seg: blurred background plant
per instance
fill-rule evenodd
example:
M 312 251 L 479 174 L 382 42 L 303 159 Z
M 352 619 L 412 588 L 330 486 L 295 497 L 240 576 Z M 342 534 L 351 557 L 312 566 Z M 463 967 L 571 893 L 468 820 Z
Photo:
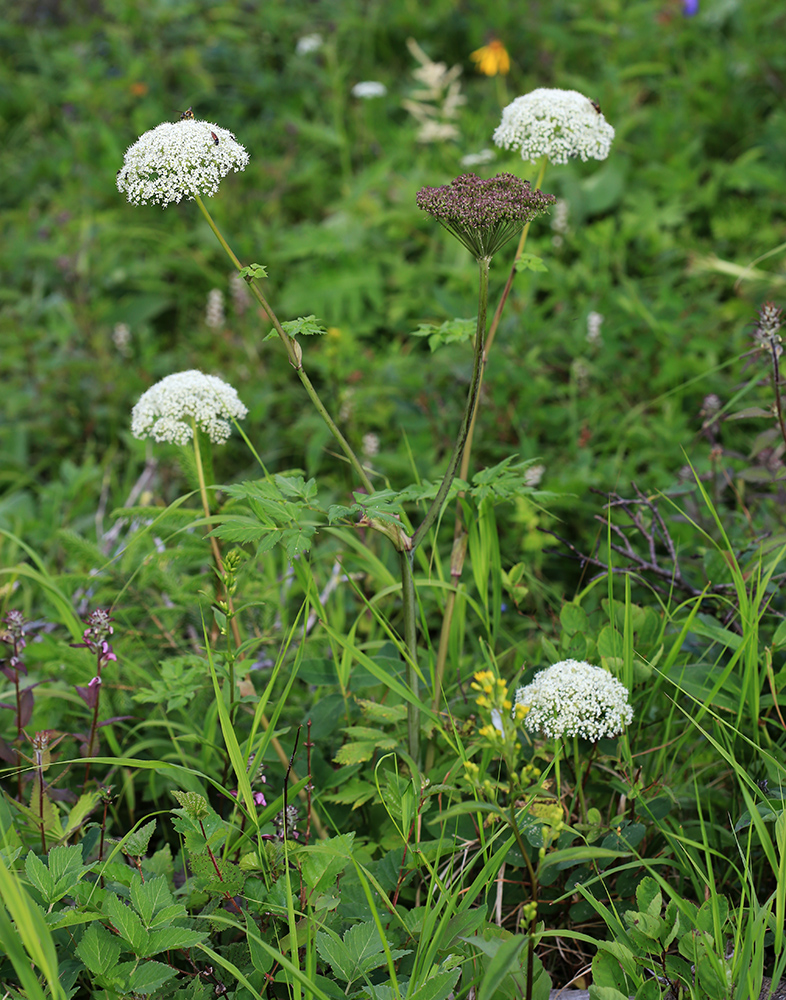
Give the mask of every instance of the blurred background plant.
M 530 940 L 556 983 L 587 974 L 596 941 L 627 928 L 625 911 L 662 918 L 674 900 L 715 901 L 706 962 L 725 975 L 725 936 L 748 942 L 756 974 L 774 971 L 783 923 L 784 652 L 782 443 L 772 366 L 779 344 L 760 352 L 761 307 L 783 287 L 784 13 L 764 0 L 553 1 L 522 19 L 520 4 L 343 2 L 231 5 L 22 1 L 0 19 L 0 289 L 0 615 L 4 623 L 0 883 L 28 956 L 11 946 L 0 974 L 26 984 L 40 909 L 61 913 L 74 901 L 90 914 L 70 982 L 110 975 L 114 951 L 136 969 L 151 957 L 132 930 L 118 943 L 116 899 L 133 898 L 139 920 L 154 921 L 133 875 L 162 879 L 187 909 L 167 916 L 167 940 L 200 949 L 208 915 L 213 955 L 178 965 L 176 989 L 214 991 L 227 980 L 244 996 L 328 978 L 364 998 L 384 980 L 451 993 L 459 955 L 462 989 L 548 990 L 548 975 L 527 956 Z M 432 759 L 423 775 L 405 758 L 405 663 L 396 644 L 395 567 L 381 541 L 324 521 L 330 505 L 351 505 L 354 482 L 264 330 L 260 313 L 192 204 L 130 209 L 113 184 L 127 144 L 188 108 L 232 131 L 252 154 L 247 170 L 227 178 L 209 206 L 242 260 L 267 263 L 269 292 L 282 319 L 315 315 L 328 335 L 307 340 L 309 371 L 378 485 L 436 479 L 451 443 L 472 369 L 462 334 L 477 308 L 464 252 L 415 207 L 415 193 L 471 169 L 485 177 L 505 170 L 535 180 L 530 166 L 490 142 L 499 119 L 504 100 L 543 86 L 576 89 L 595 99 L 618 134 L 609 160 L 548 167 L 558 203 L 527 244 L 547 269 L 518 272 L 485 378 L 464 512 L 469 560 L 448 642 L 443 702 L 423 714 Z M 543 815 L 507 845 L 464 775 L 469 760 L 507 808 L 511 780 L 470 686 L 477 671 L 491 668 L 510 692 L 544 666 L 569 658 L 605 666 L 626 685 L 635 712 L 623 744 L 600 748 L 584 786 L 587 814 Z M 165 375 L 194 368 L 226 377 L 250 411 L 243 424 L 292 516 L 273 525 L 279 546 L 236 543 L 231 584 L 245 643 L 240 661 L 225 640 L 193 466 L 175 447 L 133 440 L 129 414 L 142 393 Z M 452 572 L 449 531 L 416 566 L 429 668 Z M 216 508 L 241 517 L 259 467 L 237 435 L 215 454 Z M 97 608 L 112 609 L 114 664 L 102 677 L 100 703 L 76 692 L 86 684 L 85 621 Z M 539 745 L 512 769 L 554 805 L 553 752 Z M 473 56 L 496 39 L 510 56 L 509 72 L 490 77 Z M 535 931 L 521 899 L 531 900 L 527 862 L 541 862 Z M 101 752 L 85 777 L 79 738 L 99 727 Z M 630 939 L 630 953 L 651 959 L 665 940 L 653 922 L 649 942 Z M 359 972 L 335 942 L 357 958 L 373 924 L 375 961 Z M 65 882 L 62 896 L 26 857 L 78 850 L 41 863 Z M 49 917 L 55 948 L 72 951 L 66 917 Z M 249 943 L 238 948 L 236 907 L 254 910 Z M 295 800 L 300 816 L 298 848 L 280 835 Z M 604 983 L 640 987 L 634 959 L 623 979 L 606 965 Z M 498 301 L 514 249 L 491 274 L 491 299 Z M 226 692 L 233 669 L 238 677 L 234 744 Z M 196 798 L 171 816 L 176 791 Z M 659 907 L 648 876 L 666 879 Z M 3 910 L 2 942 L 17 938 Z M 253 783 L 266 767 L 265 804 Z M 319 855 L 318 829 L 333 835 Z

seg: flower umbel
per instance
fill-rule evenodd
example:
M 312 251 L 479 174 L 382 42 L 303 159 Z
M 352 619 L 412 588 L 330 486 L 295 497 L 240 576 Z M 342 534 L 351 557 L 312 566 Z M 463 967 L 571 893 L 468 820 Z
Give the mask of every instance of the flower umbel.
M 530 684 L 519 689 L 516 694 L 516 709 L 520 705 L 527 706 L 529 710 L 524 720 L 525 727 L 532 732 L 540 732 L 551 738 L 579 736 L 594 743 L 604 737 L 618 736 L 634 716 L 628 701 L 628 690 L 605 669 L 587 663 L 570 659 L 558 663 L 539 673 Z
M 249 154 L 228 130 L 210 122 L 189 118 L 175 122 L 165 122 L 145 133 L 126 150 L 123 167 L 117 173 L 117 188 L 126 194 L 129 202 L 138 205 L 156 203 L 166 207 L 169 203 L 215 193 L 222 178 L 231 171 L 244 170 L 249 160 Z
M 216 376 L 206 375 L 196 369 L 167 376 L 145 392 L 133 408 L 131 428 L 133 435 L 138 438 L 152 437 L 156 441 L 187 445 L 193 438 L 192 420 L 215 443 L 225 443 L 231 432 L 231 418 L 241 419 L 247 415 L 248 410 L 240 400 L 235 389 Z
M 493 39 L 492 41 L 471 53 L 470 57 L 477 65 L 478 72 L 488 76 L 505 75 L 510 71 L 510 57 L 503 43 L 497 39 Z
M 531 190 L 529 183 L 511 174 L 503 174 L 484 180 L 473 174 L 464 174 L 445 186 L 421 188 L 416 197 L 418 207 L 432 215 L 478 259 L 491 258 L 502 246 L 519 233 L 525 224 L 546 210 L 555 200 L 554 196 L 538 190 Z
M 540 88 L 517 98 L 503 110 L 501 123 L 494 132 L 493 139 L 496 145 L 509 149 L 519 149 L 523 160 L 533 162 L 546 155 L 552 163 L 565 164 L 572 157 L 580 157 L 584 162 L 589 158 L 601 160 L 607 157 L 616 131 L 606 120 L 598 105 L 577 91 L 548 88 Z

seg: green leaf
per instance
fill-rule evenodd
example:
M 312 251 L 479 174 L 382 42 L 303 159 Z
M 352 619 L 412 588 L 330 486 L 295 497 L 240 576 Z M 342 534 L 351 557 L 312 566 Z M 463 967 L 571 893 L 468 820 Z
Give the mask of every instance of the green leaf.
M 85 933 L 76 949 L 77 954 L 89 971 L 95 975 L 101 975 L 116 967 L 121 949 L 120 940 L 98 922 L 91 924 Z
M 515 271 L 519 272 L 527 270 L 535 272 L 545 272 L 549 270 L 541 258 L 531 253 L 523 252 L 515 263 Z
M 198 946 L 208 938 L 207 934 L 182 927 L 167 927 L 150 931 L 146 945 L 143 949 L 135 949 L 136 953 L 141 957 L 154 955 L 167 950 L 187 949 Z
M 351 847 L 354 839 L 354 833 L 338 836 L 306 848 L 306 854 L 302 866 L 302 874 L 307 886 L 315 892 L 326 892 L 333 884 L 349 863 Z
M 148 933 L 144 927 L 138 914 L 129 906 L 122 902 L 118 896 L 113 893 L 108 893 L 103 908 L 122 938 L 127 941 L 131 949 L 137 954 L 143 954 L 148 940 Z
M 662 909 L 662 894 L 657 882 L 652 878 L 647 875 L 639 884 L 636 889 L 636 899 L 639 910 L 654 916 L 659 916 Z
M 73 806 L 64 824 L 63 838 L 67 839 L 82 825 L 85 820 L 97 805 L 101 797 L 99 791 L 91 791 L 81 795 L 77 801 Z
M 638 932 L 649 940 L 657 940 L 659 939 L 664 927 L 662 919 L 648 914 L 635 911 L 627 911 L 624 915 L 625 922 L 632 929 Z
M 149 926 L 154 915 L 173 903 L 173 897 L 165 878 L 159 877 L 142 882 L 141 879 L 132 883 L 131 888 L 131 899 L 144 924 Z
M 350 765 L 371 760 L 378 749 L 385 750 L 394 750 L 398 744 L 397 740 L 382 733 L 378 733 L 374 738 L 349 742 L 341 746 L 337 752 L 334 759 L 337 764 Z
M 255 279 L 267 277 L 267 272 L 266 267 L 257 263 L 252 263 L 252 264 L 242 268 L 239 272 L 239 276 L 250 283 L 251 281 Z
M 439 348 L 448 344 L 465 342 L 474 337 L 477 326 L 476 318 L 468 319 L 456 319 L 448 320 L 437 326 L 433 324 L 422 324 L 413 332 L 413 336 L 429 338 L 429 349 L 433 352 Z
M 581 632 L 585 632 L 589 630 L 589 619 L 584 609 L 575 604 L 569 603 L 562 606 L 560 613 L 560 620 L 564 631 L 570 635 Z
M 589 988 L 589 996 L 590 1000 L 629 1000 L 628 995 L 623 993 L 616 989 L 611 987 L 603 987 L 592 984 Z
M 118 966 L 117 972 L 122 977 L 128 991 L 144 995 L 151 994 L 167 981 L 178 975 L 178 971 L 171 967 L 155 961 L 146 960 L 140 963 L 128 962 Z
M 324 335 L 326 331 L 313 314 L 308 316 L 281 323 L 282 328 L 287 335 L 292 338 L 298 335 Z
M 422 982 L 414 986 L 410 995 L 418 1000 L 446 1000 L 453 992 L 461 972 L 460 968 L 438 972 Z
M 491 1000 L 510 972 L 514 971 L 521 971 L 522 962 L 519 957 L 528 940 L 526 935 L 515 935 L 500 943 L 498 948 L 487 969 L 482 981 L 477 995 L 479 1000 Z
M 28 854 L 25 860 L 25 867 L 26 873 L 30 881 L 40 893 L 47 905 L 53 901 L 54 885 L 54 881 L 46 865 L 31 850 Z
M 352 976 L 354 965 L 351 955 L 342 941 L 325 932 L 321 931 L 316 934 L 316 948 L 321 958 L 331 966 L 334 974 L 348 983 L 352 983 Z
M 127 855 L 131 857 L 141 857 L 146 854 L 150 840 L 155 830 L 157 821 L 154 819 L 145 825 L 134 830 L 124 837 L 121 846 L 121 850 Z

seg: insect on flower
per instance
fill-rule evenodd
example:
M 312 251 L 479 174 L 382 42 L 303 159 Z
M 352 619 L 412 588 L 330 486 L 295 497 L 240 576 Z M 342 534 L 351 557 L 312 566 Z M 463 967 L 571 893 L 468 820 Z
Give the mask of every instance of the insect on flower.
M 194 115 L 193 112 L 192 107 L 190 107 L 180 115 L 180 120 L 194 119 Z
M 590 99 L 590 103 L 594 109 L 598 114 L 601 114 L 601 106 L 596 100 Z
M 217 135 L 212 131 L 210 133 L 212 138 L 215 145 L 219 145 L 219 140 Z

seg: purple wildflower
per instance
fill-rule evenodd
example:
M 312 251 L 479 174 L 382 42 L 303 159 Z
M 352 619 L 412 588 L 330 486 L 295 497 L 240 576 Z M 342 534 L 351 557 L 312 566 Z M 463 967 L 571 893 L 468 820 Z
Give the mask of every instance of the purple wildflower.
M 505 172 L 485 181 L 473 174 L 462 175 L 445 186 L 421 188 L 416 197 L 417 206 L 435 218 L 450 232 L 478 259 L 490 258 L 506 243 L 520 232 L 524 225 L 543 212 L 556 200 L 554 196 L 538 190 L 532 190 L 529 183 Z
M 759 310 L 754 328 L 754 338 L 761 346 L 774 352 L 778 357 L 782 352 L 780 331 L 783 325 L 783 310 L 771 302 L 765 302 Z
M 697 14 L 699 10 L 699 0 L 683 0 L 683 15 L 686 17 L 691 17 Z

